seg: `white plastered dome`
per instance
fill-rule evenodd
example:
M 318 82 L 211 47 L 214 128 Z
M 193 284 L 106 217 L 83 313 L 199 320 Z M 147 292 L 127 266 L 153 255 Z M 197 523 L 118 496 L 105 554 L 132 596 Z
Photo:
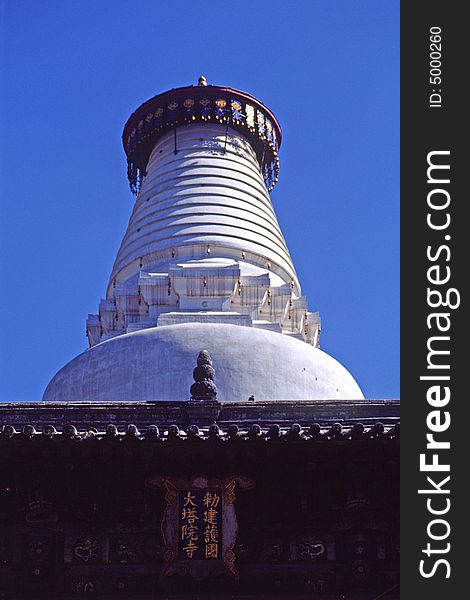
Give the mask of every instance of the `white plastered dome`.
M 187 323 L 150 328 L 119 336 L 103 342 L 84 352 L 65 365 L 53 378 L 45 390 L 43 401 L 188 401 L 193 372 L 200 349 L 207 349 L 212 357 L 218 401 L 245 401 L 253 394 L 256 400 L 290 400 L 297 401 L 323 399 L 364 399 L 361 390 L 349 372 L 336 360 L 322 351 L 294 338 L 270 331 L 230 324 L 206 323 Z

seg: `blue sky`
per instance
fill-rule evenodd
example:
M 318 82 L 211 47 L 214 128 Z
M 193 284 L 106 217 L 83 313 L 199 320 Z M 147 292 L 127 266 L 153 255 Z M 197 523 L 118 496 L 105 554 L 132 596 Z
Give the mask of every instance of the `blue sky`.
M 398 398 L 399 392 L 399 1 L 306 0 L 293 3 L 270 1 L 223 3 L 99 0 L 1 0 L 1 215 L 1 294 L 0 401 L 39 400 L 52 374 L 87 347 L 85 324 L 87 314 L 96 312 L 134 202 L 126 178 L 126 160 L 121 144 L 122 127 L 132 111 L 145 100 L 166 89 L 193 84 L 202 73 L 210 83 L 231 86 L 254 95 L 274 110 L 283 130 L 280 179 L 271 197 L 311 310 L 319 310 L 322 317 L 322 349 L 334 356 L 352 372 L 368 398 Z

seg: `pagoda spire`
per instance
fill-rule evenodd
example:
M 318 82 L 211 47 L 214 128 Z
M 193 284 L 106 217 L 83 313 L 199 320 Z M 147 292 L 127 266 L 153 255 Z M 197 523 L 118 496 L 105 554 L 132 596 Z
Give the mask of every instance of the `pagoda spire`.
M 281 129 L 274 114 L 256 98 L 233 88 L 210 85 L 202 74 L 196 86 L 173 89 L 153 97 L 134 112 L 124 127 L 123 140 L 129 167 L 128 171 L 131 187 L 137 194 L 136 202 L 112 269 L 105 298 L 100 302 L 98 314 L 88 316 L 87 333 L 90 346 L 115 336 L 145 328 L 204 319 L 208 322 L 222 322 L 266 329 L 294 336 L 315 346 L 319 346 L 319 315 L 308 310 L 286 242 L 280 228 L 269 193 L 277 180 L 279 167 L 278 152 L 281 141 Z

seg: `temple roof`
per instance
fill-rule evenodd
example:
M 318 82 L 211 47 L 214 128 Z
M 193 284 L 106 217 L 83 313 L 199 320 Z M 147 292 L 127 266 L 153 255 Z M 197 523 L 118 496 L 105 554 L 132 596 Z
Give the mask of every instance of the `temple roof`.
M 20 430 L 9 424 L 4 424 L 0 431 L 0 442 L 20 440 L 29 441 L 44 439 L 70 439 L 79 443 L 92 439 L 99 440 L 111 439 L 116 442 L 133 440 L 134 441 L 167 442 L 184 441 L 188 443 L 195 441 L 217 441 L 229 443 L 236 441 L 251 442 L 257 441 L 264 442 L 306 442 L 394 440 L 400 438 L 400 423 L 384 425 L 381 421 L 366 426 L 362 423 L 343 425 L 338 421 L 328 426 L 315 423 L 308 427 L 303 427 L 297 423 L 293 423 L 288 426 L 281 426 L 274 424 L 268 427 L 261 427 L 257 422 L 247 426 L 232 425 L 221 429 L 216 423 L 209 426 L 200 427 L 194 423 L 183 429 L 174 423 L 160 430 L 159 425 L 152 424 L 141 431 L 132 422 L 120 429 L 111 423 L 105 427 L 91 425 L 87 428 L 79 427 L 70 422 L 57 430 L 54 425 L 37 423 L 23 425 Z
M 247 433 L 253 425 L 258 425 L 265 434 L 274 425 L 278 425 L 282 433 L 287 432 L 294 423 L 298 423 L 307 435 L 312 425 L 317 423 L 324 434 L 336 423 L 340 423 L 346 434 L 356 425 L 362 423 L 367 431 L 377 423 L 382 423 L 386 432 L 399 423 L 400 407 L 398 400 L 321 400 L 300 403 L 291 401 L 259 401 L 254 399 L 242 402 L 196 401 L 154 402 L 22 402 L 0 404 L 0 427 L 10 425 L 17 431 L 21 431 L 25 425 L 33 425 L 39 433 L 48 425 L 53 425 L 59 433 L 69 424 L 74 424 L 79 432 L 86 433 L 92 426 L 102 433 L 111 422 L 123 433 L 129 424 L 134 424 L 143 435 L 151 425 L 157 425 L 163 434 L 173 424 L 185 431 L 192 425 L 197 425 L 204 434 L 214 422 L 225 432 L 235 424 L 241 431 Z

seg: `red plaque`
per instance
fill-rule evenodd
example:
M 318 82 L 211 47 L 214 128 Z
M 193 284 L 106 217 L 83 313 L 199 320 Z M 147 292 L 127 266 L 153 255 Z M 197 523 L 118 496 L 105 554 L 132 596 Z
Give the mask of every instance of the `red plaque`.
M 163 476 L 154 476 L 147 479 L 146 484 L 150 487 L 160 487 L 165 489 L 166 504 L 162 521 L 162 531 L 166 549 L 165 554 L 166 563 L 165 570 L 166 575 L 190 575 L 197 578 L 203 578 L 210 574 L 229 574 L 235 578 L 239 577 L 236 570 L 234 548 L 238 531 L 238 527 L 234 504 L 236 487 L 242 490 L 254 487 L 254 482 L 245 477 L 235 476 L 224 479 L 211 479 L 201 476 L 195 476 L 189 479 L 182 479 Z

